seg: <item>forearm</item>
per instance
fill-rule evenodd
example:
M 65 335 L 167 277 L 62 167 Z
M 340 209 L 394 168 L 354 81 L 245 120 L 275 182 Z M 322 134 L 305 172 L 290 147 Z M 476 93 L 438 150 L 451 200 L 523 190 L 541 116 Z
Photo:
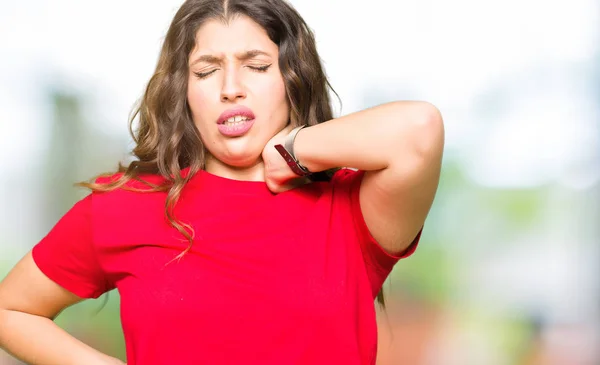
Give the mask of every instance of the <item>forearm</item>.
M 123 364 L 118 360 L 114 359 L 94 349 L 73 337 L 59 327 L 50 319 L 43 317 L 10 310 L 0 310 L 0 347 L 17 358 L 29 364 L 36 365 L 77 365 L 84 364 L 88 365 Z
M 431 133 L 428 133 L 428 121 L 436 118 L 435 114 L 439 112 L 430 104 L 423 102 L 395 102 L 385 104 L 354 113 L 303 129 L 298 133 L 294 145 L 294 152 L 299 161 L 311 171 L 321 171 L 335 167 L 350 167 L 368 171 L 379 170 L 386 168 L 395 161 L 402 161 L 403 157 L 417 156 L 423 148 L 427 148 Z

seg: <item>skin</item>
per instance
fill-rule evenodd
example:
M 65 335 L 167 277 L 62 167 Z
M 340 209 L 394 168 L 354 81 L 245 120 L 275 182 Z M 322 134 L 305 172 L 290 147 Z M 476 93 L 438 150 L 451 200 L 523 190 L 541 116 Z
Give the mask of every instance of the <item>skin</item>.
M 53 320 L 62 310 L 84 300 L 63 288 L 44 275 L 38 268 L 29 252 L 9 273 L 0 284 L 0 346 L 17 358 L 28 364 L 39 365 L 75 365 L 79 364 L 102 365 L 124 365 L 122 361 L 104 354 L 76 339 L 56 325 Z
M 289 118 L 289 108 L 282 76 L 277 63 L 278 49 L 259 24 L 244 16 L 238 16 L 227 24 L 216 20 L 207 22 L 197 32 L 196 46 L 190 56 L 188 100 L 196 126 L 210 155 L 205 170 L 220 176 L 241 180 L 265 181 L 272 192 L 279 193 L 305 182 L 294 174 L 272 146 L 281 143 L 291 128 L 286 126 Z M 361 187 L 360 196 L 361 208 L 370 231 L 385 250 L 392 254 L 400 253 L 410 244 L 423 225 L 434 198 L 439 179 L 444 138 L 443 122 L 439 111 L 430 103 L 398 101 L 385 104 L 347 115 L 300 131 L 295 140 L 295 152 L 300 161 L 313 172 L 340 166 L 354 167 L 366 171 Z M 251 130 L 243 136 L 231 138 L 219 134 L 216 122 L 221 112 L 238 105 L 247 106 L 255 112 L 256 120 Z M 239 56 L 251 50 L 259 50 L 264 54 L 241 60 Z M 266 72 L 259 72 L 253 68 L 271 65 Z M 206 76 L 199 79 L 198 72 Z M 214 56 L 207 60 L 203 56 Z
M 216 21 L 207 23 L 198 30 L 196 47 L 191 54 L 188 99 L 195 123 L 210 154 L 206 167 L 207 171 L 220 176 L 242 180 L 264 181 L 273 192 L 279 193 L 305 182 L 297 178 L 274 148 L 274 144 L 281 143 L 289 131 L 287 124 L 289 113 L 283 80 L 277 65 L 277 48 L 258 25 L 247 18 L 239 17 L 225 25 Z M 360 206 L 370 233 L 389 254 L 399 254 L 407 248 L 423 225 L 434 198 L 439 179 L 444 141 L 444 128 L 440 112 L 430 103 L 411 101 L 395 101 L 344 116 L 304 129 L 298 133 L 294 146 L 296 157 L 311 171 L 320 171 L 339 166 L 353 167 L 366 171 L 360 189 Z M 35 365 L 74 364 L 124 364 L 120 361 L 105 355 L 77 340 L 55 325 L 52 319 L 65 308 L 83 300 L 53 282 L 40 271 L 28 252 L 0 284 L 0 345 L 18 358 Z M 220 135 L 216 126 L 217 117 L 225 110 L 236 105 L 248 106 L 255 112 L 256 122 L 250 132 L 242 137 L 230 138 Z M 243 60 L 236 56 L 251 49 L 259 49 L 267 54 Z M 195 59 L 205 54 L 216 56 L 220 61 L 194 63 Z M 272 64 L 264 74 L 248 67 Z M 198 79 L 194 72 L 212 72 L 207 78 Z
M 270 40 L 265 30 L 249 18 L 244 16 L 238 16 L 228 24 L 215 20 L 208 21 L 198 29 L 196 36 L 196 45 L 190 56 L 190 69 L 188 83 L 188 101 L 195 124 L 210 155 L 207 161 L 206 170 L 217 175 L 242 180 L 264 181 L 264 166 L 261 155 L 267 142 L 287 125 L 289 118 L 289 107 L 283 78 L 278 65 L 278 46 Z M 238 105 L 249 107 L 255 115 L 255 122 L 249 132 L 239 137 L 226 137 L 218 131 L 216 123 L 221 113 Z M 256 50 L 264 53 L 246 59 L 242 57 L 246 52 Z M 210 55 L 212 59 L 205 59 Z M 259 70 L 267 67 L 264 71 Z

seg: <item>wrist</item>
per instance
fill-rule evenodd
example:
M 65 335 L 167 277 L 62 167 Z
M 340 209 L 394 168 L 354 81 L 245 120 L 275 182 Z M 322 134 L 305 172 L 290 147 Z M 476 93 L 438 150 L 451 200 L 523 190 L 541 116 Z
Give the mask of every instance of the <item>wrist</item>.
M 319 162 L 315 157 L 315 147 L 313 143 L 311 143 L 311 133 L 315 132 L 314 126 L 304 128 L 298 132 L 294 141 L 294 153 L 297 160 L 305 167 L 309 170 L 314 173 L 327 170 L 336 167 L 334 166 L 328 166 Z
M 302 125 L 291 130 L 285 138 L 283 144 L 278 144 L 274 146 L 281 156 L 285 161 L 290 168 L 291 171 L 297 176 L 307 176 L 311 174 L 316 171 L 312 171 L 303 165 L 298 159 L 295 153 L 295 140 L 300 131 L 304 129 L 307 125 Z

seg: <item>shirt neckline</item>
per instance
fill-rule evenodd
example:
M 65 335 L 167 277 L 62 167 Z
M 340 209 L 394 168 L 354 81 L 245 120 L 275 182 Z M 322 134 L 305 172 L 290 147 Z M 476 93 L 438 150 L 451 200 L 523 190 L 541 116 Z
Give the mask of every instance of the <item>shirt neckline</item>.
M 221 194 L 246 195 L 263 195 L 270 196 L 274 195 L 268 188 L 267 184 L 263 181 L 257 181 L 237 180 L 216 175 L 205 170 L 199 170 L 188 182 L 188 186 L 210 191 L 217 191 Z M 189 171 L 189 167 L 182 169 L 182 175 L 186 176 Z

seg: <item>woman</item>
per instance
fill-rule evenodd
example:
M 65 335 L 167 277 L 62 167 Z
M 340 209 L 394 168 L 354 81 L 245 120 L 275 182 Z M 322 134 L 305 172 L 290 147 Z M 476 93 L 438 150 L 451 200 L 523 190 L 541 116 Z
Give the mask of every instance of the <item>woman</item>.
M 155 72 L 137 110 L 140 125 L 134 133 L 136 161 L 118 173 L 87 184 L 94 192 L 76 204 L 35 248 L 22 259 L 0 285 L 0 345 L 16 357 L 31 364 L 117 364 L 122 363 L 91 348 L 65 333 L 51 321 L 66 307 L 117 288 L 121 296 L 121 313 L 129 364 L 374 364 L 378 342 L 373 299 L 396 262 L 414 251 L 437 187 L 443 147 L 443 124 L 438 110 L 425 102 L 393 102 L 333 119 L 328 94 L 328 83 L 321 66 L 312 33 L 293 8 L 281 0 L 187 0 L 179 9 L 168 31 Z

